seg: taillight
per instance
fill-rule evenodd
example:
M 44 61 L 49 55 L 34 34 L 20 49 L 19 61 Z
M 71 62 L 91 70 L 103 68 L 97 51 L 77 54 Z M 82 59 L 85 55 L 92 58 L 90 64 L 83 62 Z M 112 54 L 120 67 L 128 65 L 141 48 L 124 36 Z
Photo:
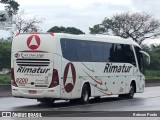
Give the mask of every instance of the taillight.
M 49 88 L 55 87 L 55 86 L 59 85 L 59 80 L 58 71 L 55 69 L 53 69 L 52 80 L 50 86 L 49 84 Z
M 15 81 L 14 70 L 15 69 L 11 68 L 11 84 L 16 87 L 18 87 Z
M 18 33 L 14 36 L 17 36 L 21 33 Z
M 49 33 L 53 36 L 54 36 L 54 33 L 53 32 Z

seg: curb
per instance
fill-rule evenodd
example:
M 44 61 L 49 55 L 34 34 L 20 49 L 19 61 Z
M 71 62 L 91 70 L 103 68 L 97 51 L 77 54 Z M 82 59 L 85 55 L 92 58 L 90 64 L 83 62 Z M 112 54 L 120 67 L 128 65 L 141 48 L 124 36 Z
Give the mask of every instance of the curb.
M 148 79 L 146 80 L 145 81 L 145 87 L 160 86 L 160 79 Z
M 11 85 L 0 85 L 0 97 L 11 97 L 12 96 L 11 89 Z

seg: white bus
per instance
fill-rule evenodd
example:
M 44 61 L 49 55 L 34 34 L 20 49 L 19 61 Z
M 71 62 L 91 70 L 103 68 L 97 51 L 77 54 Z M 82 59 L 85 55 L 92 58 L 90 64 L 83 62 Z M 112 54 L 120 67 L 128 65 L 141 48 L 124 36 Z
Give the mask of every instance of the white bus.
M 140 46 L 135 42 L 129 39 L 124 39 L 117 37 L 113 36 L 101 35 L 74 35 L 59 33 L 47 33 L 45 34 L 32 33 L 28 34 L 17 34 L 12 43 L 11 71 L 12 95 L 15 97 L 19 97 L 36 99 L 43 103 L 52 103 L 56 100 L 62 99 L 67 100 L 77 99 L 81 100 L 81 103 L 88 103 L 90 97 L 98 98 L 102 96 L 119 95 L 118 97 L 133 98 L 134 93 L 139 93 L 144 91 L 145 83 L 145 78 L 142 72 L 144 69 L 144 59 L 143 54 L 150 59 L 148 54 L 142 51 Z

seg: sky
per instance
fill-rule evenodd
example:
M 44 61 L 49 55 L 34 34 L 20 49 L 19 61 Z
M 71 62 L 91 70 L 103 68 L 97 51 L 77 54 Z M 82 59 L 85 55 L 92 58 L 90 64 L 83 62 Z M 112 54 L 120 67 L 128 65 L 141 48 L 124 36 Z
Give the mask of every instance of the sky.
M 160 0 L 14 0 L 17 1 L 20 5 L 20 10 L 24 10 L 26 14 L 26 16 L 31 18 L 35 16 L 37 16 L 37 18 L 44 19 L 43 24 L 40 24 L 40 28 L 41 28 L 43 32 L 45 32 L 54 26 L 75 27 L 82 30 L 84 32 L 88 34 L 89 32 L 89 27 L 93 27 L 95 24 L 99 24 L 103 21 L 105 17 L 110 17 L 116 14 L 126 12 L 145 12 L 153 15 L 154 18 L 159 19 L 160 19 Z M 8 32 L 0 30 L 0 38 L 6 36 Z M 4 10 L 4 5 L 0 3 L 0 10 Z

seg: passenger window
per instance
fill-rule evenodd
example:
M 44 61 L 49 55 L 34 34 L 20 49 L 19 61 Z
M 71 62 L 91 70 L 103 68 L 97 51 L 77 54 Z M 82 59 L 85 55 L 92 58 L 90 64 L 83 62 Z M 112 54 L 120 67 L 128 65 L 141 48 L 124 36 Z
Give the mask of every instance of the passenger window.
M 112 43 L 103 43 L 103 62 L 110 62 L 111 61 L 111 57 L 110 54 L 111 56 L 111 51 Z
M 77 55 L 78 61 L 87 62 L 91 61 L 90 53 L 89 44 L 88 46 L 89 42 L 87 41 L 77 41 Z
M 65 39 L 61 39 L 62 53 L 64 57 L 65 58 L 71 61 L 77 61 L 77 42 L 74 40 Z
M 94 62 L 102 62 L 103 60 L 102 47 L 102 43 L 100 42 L 90 42 L 90 46 L 91 56 L 91 61 Z
M 89 62 L 113 62 L 126 63 L 130 63 L 136 66 L 135 58 L 133 50 L 131 45 L 120 44 L 114 43 L 107 43 L 91 41 L 76 40 L 72 39 L 68 39 L 62 38 L 61 41 L 61 45 L 63 57 L 71 61 Z

